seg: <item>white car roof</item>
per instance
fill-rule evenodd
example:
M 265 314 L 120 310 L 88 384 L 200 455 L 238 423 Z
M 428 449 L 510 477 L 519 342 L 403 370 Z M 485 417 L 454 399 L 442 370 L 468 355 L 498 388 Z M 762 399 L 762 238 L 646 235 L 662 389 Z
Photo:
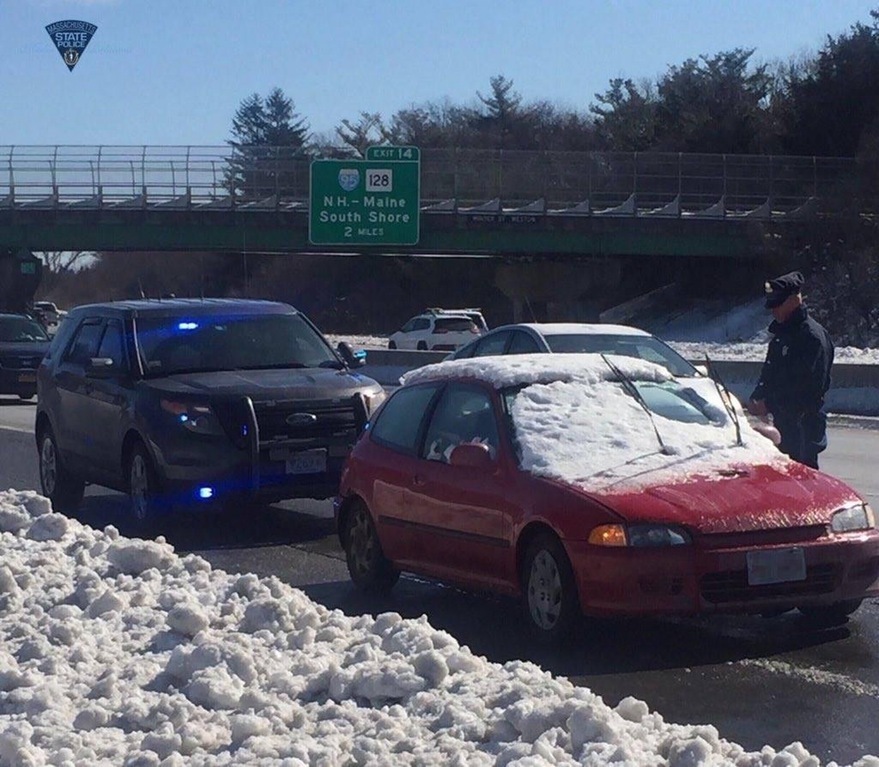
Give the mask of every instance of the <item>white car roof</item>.
M 606 335 L 639 336 L 647 337 L 651 334 L 639 328 L 631 326 L 595 323 L 519 323 L 515 326 L 520 327 L 524 326 L 532 329 L 544 336 L 581 334 L 586 335 Z

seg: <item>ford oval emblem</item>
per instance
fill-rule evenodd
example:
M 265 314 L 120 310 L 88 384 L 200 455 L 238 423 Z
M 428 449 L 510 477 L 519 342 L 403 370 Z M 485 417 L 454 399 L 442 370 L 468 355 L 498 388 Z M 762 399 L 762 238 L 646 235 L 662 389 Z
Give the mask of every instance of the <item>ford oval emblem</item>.
M 288 415 L 285 420 L 288 425 L 293 426 L 305 426 L 313 424 L 317 422 L 317 416 L 312 413 L 293 413 Z

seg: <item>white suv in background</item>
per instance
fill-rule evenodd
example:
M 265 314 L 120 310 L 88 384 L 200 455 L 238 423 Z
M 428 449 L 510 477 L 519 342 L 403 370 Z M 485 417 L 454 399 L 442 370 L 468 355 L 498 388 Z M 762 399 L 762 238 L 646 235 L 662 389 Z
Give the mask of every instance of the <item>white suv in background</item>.
M 489 330 L 479 308 L 453 309 L 430 308 L 423 313 L 411 318 L 397 331 L 389 337 L 388 348 L 392 349 L 452 351 L 476 338 Z

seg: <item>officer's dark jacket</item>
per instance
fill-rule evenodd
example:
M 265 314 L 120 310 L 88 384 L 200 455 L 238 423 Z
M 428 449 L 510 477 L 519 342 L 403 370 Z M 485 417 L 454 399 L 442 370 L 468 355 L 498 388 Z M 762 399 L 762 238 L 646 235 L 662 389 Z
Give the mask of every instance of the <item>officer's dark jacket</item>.
M 765 400 L 769 411 L 775 413 L 804 413 L 818 410 L 823 404 L 823 398 L 830 385 L 830 373 L 834 355 L 833 344 L 825 329 L 809 315 L 805 306 L 801 306 L 783 323 L 773 321 L 768 328 L 773 337 L 769 344 L 766 357 L 757 386 L 751 396 L 755 400 Z

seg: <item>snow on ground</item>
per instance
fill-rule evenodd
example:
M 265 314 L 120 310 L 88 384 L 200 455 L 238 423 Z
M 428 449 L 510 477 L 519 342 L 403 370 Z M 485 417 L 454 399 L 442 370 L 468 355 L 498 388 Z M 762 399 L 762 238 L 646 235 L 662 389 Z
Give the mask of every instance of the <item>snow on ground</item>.
M 112 526 L 99 532 L 52 511 L 49 502 L 33 492 L 0 492 L 0 763 L 9 767 L 47 765 L 174 767 L 178 765 L 425 765 L 621 765 L 814 767 L 820 763 L 796 742 L 777 752 L 769 746 L 752 753 L 722 738 L 714 726 L 671 724 L 631 696 L 612 708 L 589 690 L 552 676 L 529 662 L 490 663 L 422 620 L 403 619 L 397 614 L 350 617 L 312 602 L 304 593 L 273 578 L 227 574 L 194 555 L 179 557 L 163 539 L 145 541 L 122 538 Z M 863 756 L 856 767 L 879 767 L 879 757 Z

